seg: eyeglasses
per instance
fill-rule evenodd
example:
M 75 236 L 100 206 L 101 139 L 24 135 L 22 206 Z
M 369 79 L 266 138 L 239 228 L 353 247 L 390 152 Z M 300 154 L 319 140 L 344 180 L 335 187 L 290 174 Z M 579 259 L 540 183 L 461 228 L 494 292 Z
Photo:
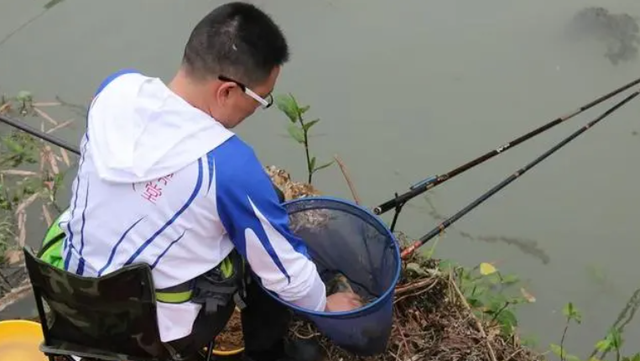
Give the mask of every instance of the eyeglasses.
M 232 82 L 238 85 L 243 91 L 245 93 L 255 100 L 261 104 L 263 109 L 269 108 L 273 103 L 273 98 L 272 94 L 269 94 L 266 99 L 260 96 L 253 91 L 242 83 L 227 77 L 223 76 L 218 76 L 219 80 L 228 82 Z

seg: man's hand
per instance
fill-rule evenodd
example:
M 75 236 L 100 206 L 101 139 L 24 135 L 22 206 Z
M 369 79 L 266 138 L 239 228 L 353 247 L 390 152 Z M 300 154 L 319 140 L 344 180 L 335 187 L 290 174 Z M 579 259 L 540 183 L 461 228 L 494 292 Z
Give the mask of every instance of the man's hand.
M 325 309 L 326 312 L 340 312 L 349 311 L 357 308 L 362 307 L 362 301 L 360 297 L 355 293 L 349 292 L 339 292 L 328 296 Z

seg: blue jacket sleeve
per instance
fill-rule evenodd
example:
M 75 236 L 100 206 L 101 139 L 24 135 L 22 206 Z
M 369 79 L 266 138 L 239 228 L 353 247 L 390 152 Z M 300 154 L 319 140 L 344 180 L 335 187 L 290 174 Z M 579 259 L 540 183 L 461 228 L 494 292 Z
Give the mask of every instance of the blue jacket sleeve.
M 288 224 L 288 215 L 280 203 L 271 181 L 253 151 L 234 137 L 226 143 L 209 154 L 208 160 L 215 177 L 217 210 L 223 224 L 236 248 L 244 256 L 254 273 L 259 277 L 266 288 L 274 292 L 282 299 L 304 308 L 315 310 L 324 310 L 326 302 L 325 287 L 318 274 L 315 264 L 309 259 L 306 247 L 302 240 L 291 233 Z

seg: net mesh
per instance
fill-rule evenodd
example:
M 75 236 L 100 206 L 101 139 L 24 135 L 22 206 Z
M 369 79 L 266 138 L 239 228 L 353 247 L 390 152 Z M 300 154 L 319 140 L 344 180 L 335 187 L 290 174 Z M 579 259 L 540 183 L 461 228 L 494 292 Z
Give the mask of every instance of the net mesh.
M 350 312 L 332 313 L 319 313 L 292 307 L 299 314 L 315 324 L 320 331 L 337 345 L 356 354 L 369 355 L 383 352 L 390 334 L 392 322 L 393 292 L 399 276 L 401 263 L 399 249 L 395 239 L 387 227 L 375 216 L 367 210 L 357 205 L 345 201 L 323 197 L 297 199 L 284 205 L 290 217 L 290 226 L 293 233 L 305 241 L 311 258 L 317 266 L 320 275 L 329 289 L 338 274 L 344 275 L 353 289 L 367 302 L 365 306 Z

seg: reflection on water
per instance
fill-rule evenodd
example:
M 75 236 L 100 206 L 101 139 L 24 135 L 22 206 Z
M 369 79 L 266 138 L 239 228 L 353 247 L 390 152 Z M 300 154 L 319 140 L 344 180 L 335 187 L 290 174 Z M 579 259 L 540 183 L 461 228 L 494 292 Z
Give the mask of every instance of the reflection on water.
M 570 37 L 575 40 L 594 39 L 603 43 L 607 46 L 604 56 L 608 58 L 612 64 L 616 65 L 620 62 L 634 60 L 637 58 L 638 50 L 638 45 L 640 45 L 639 27 L 637 18 L 625 13 L 612 13 L 602 7 L 590 7 L 580 10 L 574 17 L 568 27 L 568 32 Z

